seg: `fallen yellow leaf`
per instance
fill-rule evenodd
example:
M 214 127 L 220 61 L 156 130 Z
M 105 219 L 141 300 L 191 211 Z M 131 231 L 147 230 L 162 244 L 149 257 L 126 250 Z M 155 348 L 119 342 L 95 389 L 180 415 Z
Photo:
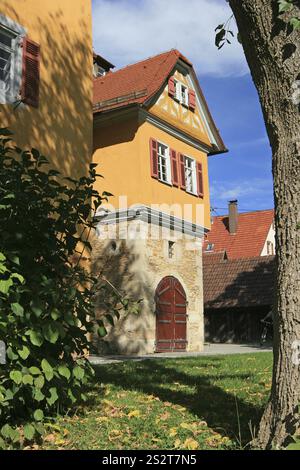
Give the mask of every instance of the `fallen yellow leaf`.
M 199 448 L 199 445 L 197 441 L 191 438 L 187 438 L 184 443 L 183 446 L 185 448 L 189 450 L 195 450 Z
M 180 439 L 176 439 L 174 443 L 174 448 L 177 449 L 181 446 L 181 442 Z
M 177 429 L 174 427 L 170 429 L 169 436 L 171 437 L 175 437 L 177 434 Z
M 141 414 L 139 410 L 134 410 L 130 412 L 129 412 L 127 416 L 130 418 L 133 417 L 140 417 Z
M 108 422 L 109 420 L 109 418 L 105 416 L 101 416 L 101 417 L 96 418 L 96 421 L 101 423 L 102 422 Z

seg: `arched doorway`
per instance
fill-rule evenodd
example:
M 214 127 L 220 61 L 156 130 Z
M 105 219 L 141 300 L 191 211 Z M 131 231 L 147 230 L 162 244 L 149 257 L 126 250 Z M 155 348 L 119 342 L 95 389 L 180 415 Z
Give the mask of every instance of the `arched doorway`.
M 187 304 L 185 291 L 180 282 L 174 276 L 167 276 L 161 280 L 156 290 L 155 298 L 156 304 L 156 352 L 171 351 L 185 351 L 187 344 L 187 315 L 186 310 Z

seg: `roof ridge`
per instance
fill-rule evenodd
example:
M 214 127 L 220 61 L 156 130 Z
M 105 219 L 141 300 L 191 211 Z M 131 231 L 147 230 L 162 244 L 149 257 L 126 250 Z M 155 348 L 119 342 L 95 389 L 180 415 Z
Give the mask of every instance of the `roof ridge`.
M 241 215 L 255 214 L 259 212 L 274 212 L 274 208 L 270 209 L 259 209 L 254 211 L 238 212 L 239 217 Z M 219 218 L 228 217 L 228 212 L 227 214 L 219 215 L 214 215 L 213 218 Z
M 157 54 L 153 55 L 145 59 L 139 60 L 135 62 L 128 64 L 120 68 L 115 70 L 115 71 L 110 73 L 103 76 L 97 77 L 93 80 L 97 81 L 99 79 L 104 79 L 107 77 L 115 76 L 117 73 L 127 69 L 128 68 L 141 63 L 145 62 L 163 55 L 170 54 L 171 52 L 175 52 L 179 59 L 179 54 L 177 54 L 178 50 L 174 48 L 171 49 Z

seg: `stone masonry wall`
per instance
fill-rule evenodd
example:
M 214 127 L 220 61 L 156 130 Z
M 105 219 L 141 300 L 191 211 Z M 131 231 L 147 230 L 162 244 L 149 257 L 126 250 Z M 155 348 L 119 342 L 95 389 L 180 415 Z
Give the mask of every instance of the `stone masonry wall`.
M 116 225 L 105 225 L 99 224 L 92 241 L 93 247 L 93 269 L 95 274 L 103 273 L 108 280 L 118 289 L 124 292 L 126 296 L 136 300 L 143 299 L 140 305 L 140 313 L 122 316 L 113 328 L 108 328 L 109 333 L 104 340 L 97 340 L 98 353 L 147 354 L 155 352 L 156 321 L 154 296 L 156 288 L 163 277 L 172 275 L 180 281 L 186 293 L 188 302 L 187 311 L 187 329 L 188 351 L 199 351 L 203 348 L 204 338 L 203 304 L 202 261 L 201 240 L 174 231 L 170 231 L 138 220 L 133 220 L 129 222 L 122 222 Z M 173 246 L 173 257 L 169 259 L 169 241 L 175 242 Z M 101 299 L 98 300 L 98 314 L 101 315 Z

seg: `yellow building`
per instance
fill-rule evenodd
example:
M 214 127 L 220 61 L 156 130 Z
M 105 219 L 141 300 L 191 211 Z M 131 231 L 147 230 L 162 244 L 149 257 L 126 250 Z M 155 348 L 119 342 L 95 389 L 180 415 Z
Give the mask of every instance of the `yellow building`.
M 143 299 L 140 315 L 123 318 L 110 332 L 102 348 L 123 353 L 150 353 L 156 351 L 201 350 L 203 343 L 202 253 L 201 246 L 203 234 L 210 229 L 210 208 L 207 157 L 226 150 L 209 111 L 191 63 L 178 50 L 172 50 L 116 71 L 103 70 L 94 81 L 94 162 L 99 164 L 99 170 L 105 177 L 98 186 L 114 194 L 98 214 L 98 229 L 94 244 L 94 258 L 96 271 L 102 270 L 115 285 L 136 299 Z
M 64 175 L 80 176 L 86 172 L 91 159 L 92 149 L 92 37 L 91 4 L 90 0 L 0 0 L 0 111 L 1 127 L 9 127 L 14 133 L 15 142 L 22 148 L 38 148 Z M 14 111 L 13 103 L 18 105 Z

